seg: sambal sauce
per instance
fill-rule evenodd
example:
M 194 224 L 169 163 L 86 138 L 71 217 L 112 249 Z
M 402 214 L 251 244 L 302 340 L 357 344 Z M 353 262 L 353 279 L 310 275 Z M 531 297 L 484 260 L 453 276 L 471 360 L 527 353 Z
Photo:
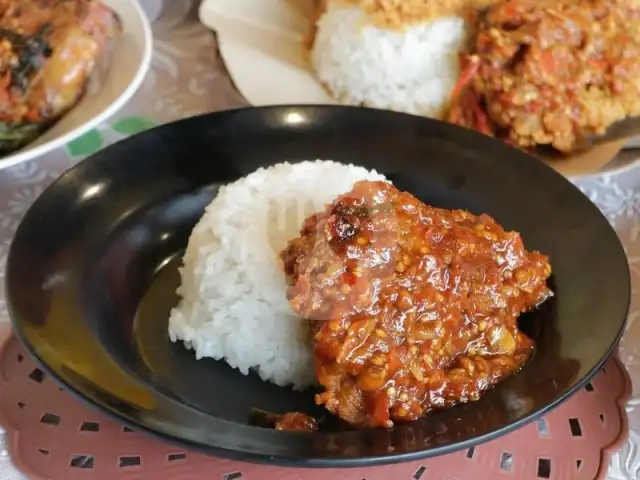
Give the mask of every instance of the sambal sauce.
M 604 134 L 611 125 L 628 117 L 640 115 L 640 4 L 626 0 L 503 0 L 483 11 L 475 28 L 471 51 L 462 58 L 462 73 L 453 95 L 452 105 L 448 117 L 449 121 L 501 139 L 522 149 L 546 145 L 566 154 L 585 149 L 596 138 Z
M 553 294 L 545 282 L 552 272 L 548 258 L 540 253 L 527 251 L 519 234 L 505 231 L 488 215 L 475 216 L 465 211 L 434 208 L 384 182 L 361 181 L 322 212 L 307 219 L 298 238 L 291 241 L 281 255 L 289 282 L 288 298 L 293 311 L 311 321 L 317 378 L 324 391 L 316 396 L 316 402 L 355 427 L 391 427 L 394 423 L 416 420 L 432 410 L 478 399 L 482 393 L 523 366 L 533 351 L 534 343 L 518 330 L 517 319 L 520 314 L 533 309 Z

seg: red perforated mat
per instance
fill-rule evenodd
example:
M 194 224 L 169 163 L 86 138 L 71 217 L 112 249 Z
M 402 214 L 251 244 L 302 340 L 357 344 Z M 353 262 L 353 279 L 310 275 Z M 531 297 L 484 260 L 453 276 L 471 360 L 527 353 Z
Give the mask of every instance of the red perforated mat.
M 343 480 L 477 480 L 501 478 L 524 480 L 583 480 L 604 479 L 610 456 L 627 438 L 628 430 L 624 405 L 630 394 L 630 383 L 627 373 L 616 359 L 610 360 L 602 371 L 580 392 L 542 419 L 504 437 L 472 449 L 433 459 L 383 467 L 337 470 L 309 470 L 269 467 L 219 459 L 184 451 L 129 430 L 64 393 L 33 363 L 17 340 L 10 336 L 0 354 L 0 419 L 6 429 L 14 462 L 32 478 L 62 480 L 90 479 L 95 480 L 139 479 L 210 480 L 318 480 L 332 478 Z

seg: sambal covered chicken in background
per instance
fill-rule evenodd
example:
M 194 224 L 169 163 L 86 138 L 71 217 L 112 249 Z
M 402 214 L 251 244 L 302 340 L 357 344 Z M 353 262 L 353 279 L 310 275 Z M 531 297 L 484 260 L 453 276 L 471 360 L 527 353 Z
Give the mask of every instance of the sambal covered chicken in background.
M 316 76 L 332 97 L 343 104 L 386 109 L 442 119 L 446 113 L 451 93 L 459 74 L 458 54 L 465 51 L 473 11 L 499 0 L 323 0 L 318 7 L 310 53 L 310 62 Z
M 384 181 L 361 181 L 349 192 L 340 196 L 322 212 L 307 218 L 298 238 L 291 241 L 281 255 L 290 286 L 287 295 L 292 309 L 311 323 L 317 379 L 325 391 L 316 397 L 317 402 L 356 428 L 391 427 L 394 423 L 416 420 L 432 410 L 479 399 L 482 393 L 523 366 L 533 352 L 534 344 L 518 328 L 517 319 L 520 314 L 533 309 L 553 294 L 545 283 L 552 271 L 548 258 L 540 253 L 526 251 L 519 233 L 505 231 L 488 215 L 475 216 L 462 210 L 449 211 L 428 206 Z
M 83 95 L 98 60 L 104 55 L 111 40 L 121 34 L 122 26 L 117 14 L 98 1 L 86 0 L 0 0 L 0 154 L 5 154 L 20 148 L 34 139 L 75 105 Z
M 470 54 L 464 56 L 461 76 L 452 96 L 453 100 L 448 117 L 449 121 L 502 139 L 520 148 L 527 149 L 538 146 L 549 146 L 560 152 L 569 153 L 580 150 L 589 145 L 589 140 L 605 133 L 610 125 L 627 117 L 640 115 L 640 4 L 631 0 L 506 0 L 489 7 L 480 16 Z

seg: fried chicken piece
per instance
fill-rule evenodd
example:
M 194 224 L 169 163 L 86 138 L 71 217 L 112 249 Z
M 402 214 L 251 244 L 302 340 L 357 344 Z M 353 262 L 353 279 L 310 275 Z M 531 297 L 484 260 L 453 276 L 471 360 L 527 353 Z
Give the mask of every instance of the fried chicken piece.
M 593 137 L 603 135 L 609 126 L 629 116 L 640 115 L 640 9 L 636 2 L 619 0 L 506 0 L 490 7 L 481 15 L 471 53 L 463 60 L 464 66 L 449 115 L 449 121 L 502 139 L 524 150 L 545 144 L 563 153 L 578 151 L 588 146 Z
M 518 233 L 505 231 L 488 215 L 475 216 L 462 210 L 450 211 L 431 207 L 385 182 L 362 181 L 356 184 L 352 191 L 340 197 L 324 211 L 307 219 L 298 238 L 294 239 L 281 254 L 289 281 L 288 298 L 293 311 L 311 321 L 317 380 L 326 390 L 315 399 L 334 414 L 356 427 L 390 427 L 395 423 L 415 420 L 431 410 L 478 399 L 481 393 L 522 366 L 532 353 L 533 343 L 518 330 L 517 317 L 523 312 L 533 309 L 552 294 L 545 282 L 552 270 L 546 256 L 527 252 Z

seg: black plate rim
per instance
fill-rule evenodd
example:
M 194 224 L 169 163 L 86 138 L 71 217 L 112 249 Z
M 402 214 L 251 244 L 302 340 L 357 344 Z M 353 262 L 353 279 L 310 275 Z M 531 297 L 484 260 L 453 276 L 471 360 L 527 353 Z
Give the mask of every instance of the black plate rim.
M 41 369 L 68 392 L 90 407 L 105 414 L 124 426 L 174 445 L 213 456 L 261 464 L 266 464 L 304 468 L 346 468 L 384 465 L 430 458 L 448 454 L 488 442 L 520 428 L 538 419 L 550 411 L 556 408 L 581 389 L 596 375 L 615 351 L 626 328 L 631 296 L 631 276 L 628 270 L 626 281 L 628 288 L 626 293 L 627 305 L 625 316 L 614 342 L 596 366 L 589 371 L 571 388 L 553 402 L 521 419 L 508 424 L 499 429 L 464 441 L 429 449 L 399 454 L 395 453 L 356 457 L 308 457 L 303 459 L 281 455 L 270 455 L 234 450 L 202 444 L 161 432 L 129 419 L 120 412 L 87 397 L 70 382 L 66 382 L 41 359 L 35 347 L 31 345 L 19 324 L 11 303 L 7 301 L 7 308 L 16 336 Z M 276 106 L 246 107 L 202 114 L 157 126 L 136 136 L 141 136 L 152 131 L 171 127 L 176 124 L 187 123 L 222 114 L 231 114 L 248 110 L 274 112 L 292 109 L 300 110 L 309 109 L 334 110 L 368 110 L 374 113 L 402 117 L 413 116 L 427 122 L 440 123 L 434 120 L 380 109 L 331 105 L 278 105 Z M 73 172 L 79 165 L 91 162 L 99 152 L 82 160 L 65 171 L 39 195 L 44 196 L 50 189 L 54 189 L 59 182 Z M 484 136 L 455 125 L 448 126 L 481 138 L 486 141 Z M 522 161 L 539 161 L 519 151 L 517 155 Z M 10 262 L 15 244 L 12 238 L 7 257 L 7 266 Z M 619 252 L 624 252 L 623 247 L 612 225 L 608 224 L 608 228 L 617 236 Z M 563 176 L 550 167 L 540 164 L 543 168 L 548 169 L 548 174 Z M 8 299 L 8 282 L 5 282 L 5 295 Z M 13 238 L 23 226 L 22 220 Z M 23 218 L 28 217 L 28 210 Z

